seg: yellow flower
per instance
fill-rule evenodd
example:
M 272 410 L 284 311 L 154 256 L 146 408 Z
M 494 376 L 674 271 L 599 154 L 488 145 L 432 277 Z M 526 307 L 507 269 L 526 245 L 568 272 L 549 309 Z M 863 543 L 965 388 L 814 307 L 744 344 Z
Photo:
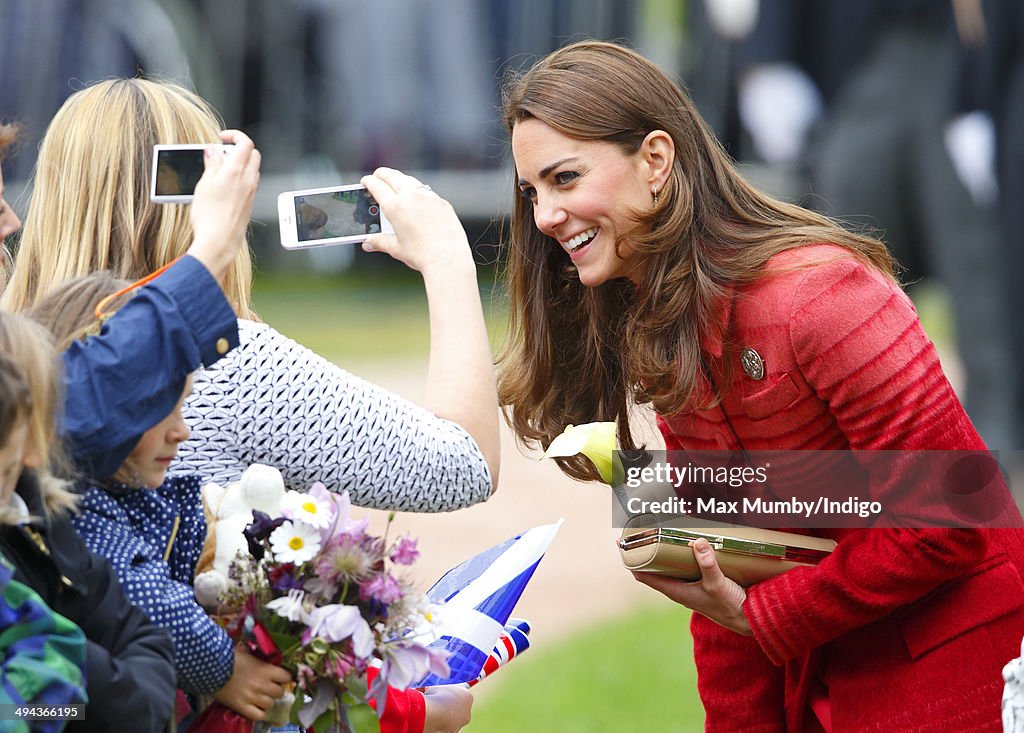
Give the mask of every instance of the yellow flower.
M 552 441 L 541 458 L 570 457 L 581 453 L 591 460 L 597 469 L 603 481 L 611 485 L 621 485 L 624 478 L 623 466 L 616 452 L 616 424 L 612 422 L 598 422 L 576 426 L 570 425 Z

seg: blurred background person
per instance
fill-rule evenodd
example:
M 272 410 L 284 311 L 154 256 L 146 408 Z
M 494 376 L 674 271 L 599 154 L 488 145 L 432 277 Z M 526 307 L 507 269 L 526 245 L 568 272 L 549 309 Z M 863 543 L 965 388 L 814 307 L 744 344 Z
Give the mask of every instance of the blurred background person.
M 997 205 L 1000 241 L 999 268 L 1004 277 L 1005 312 L 1009 315 L 1008 339 L 1012 350 L 1013 367 L 1010 372 L 1015 384 L 1015 414 L 1018 445 L 1024 441 L 1024 323 L 1019 290 L 1024 279 L 1024 209 L 1020 206 L 1024 198 L 1024 6 L 1015 0 L 983 0 L 984 20 L 981 61 L 971 67 L 976 73 L 964 82 L 981 89 L 989 112 L 992 116 L 995 136 L 995 168 L 998 185 Z
M 905 270 L 904 279 L 912 284 L 933 277 L 948 291 L 955 328 L 956 351 L 964 366 L 966 410 L 991 448 L 1016 447 L 1013 409 L 1016 371 L 1007 339 L 1008 325 L 994 212 L 994 178 L 986 173 L 985 160 L 992 135 L 978 112 L 983 102 L 960 79 L 962 47 L 979 43 L 980 4 L 918 0 L 845 2 L 841 0 L 781 0 L 761 3 L 752 33 L 738 48 L 738 111 L 756 156 L 772 165 L 806 166 L 810 193 L 804 203 L 857 225 L 877 229 Z

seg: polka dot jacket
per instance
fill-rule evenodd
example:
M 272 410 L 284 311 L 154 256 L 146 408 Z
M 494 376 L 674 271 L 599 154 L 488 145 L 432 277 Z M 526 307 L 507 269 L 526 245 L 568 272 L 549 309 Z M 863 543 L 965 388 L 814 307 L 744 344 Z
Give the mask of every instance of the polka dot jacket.
M 207 614 L 195 599 L 191 584 L 206 530 L 201 501 L 199 476 L 186 475 L 168 478 L 158 490 L 114 486 L 106 489 L 91 487 L 85 492 L 80 514 L 74 519 L 75 526 L 90 550 L 108 559 L 115 570 L 129 598 L 148 615 L 152 622 L 169 630 L 173 638 L 179 687 L 189 693 L 211 693 L 220 689 L 231 676 L 234 660 L 233 645 L 226 633 Z M 175 517 L 179 519 L 178 531 L 174 534 Z M 168 560 L 163 559 L 170 545 Z

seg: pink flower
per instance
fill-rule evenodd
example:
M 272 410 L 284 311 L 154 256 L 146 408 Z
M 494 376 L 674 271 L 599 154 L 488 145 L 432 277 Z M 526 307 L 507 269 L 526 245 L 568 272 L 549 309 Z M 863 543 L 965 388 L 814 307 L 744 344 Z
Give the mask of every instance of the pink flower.
M 409 642 L 399 642 L 386 645 L 383 649 L 383 664 L 379 676 L 396 689 L 406 689 L 412 684 L 424 678 L 429 672 L 441 677 L 449 676 L 448 652 L 438 649 L 433 649 Z
M 344 680 L 355 668 L 354 661 L 348 655 L 340 655 L 332 661 L 328 663 L 328 670 L 333 677 L 338 680 Z
M 354 520 L 350 518 L 351 503 L 347 489 L 339 494 L 331 492 L 320 482 L 315 482 L 308 492 L 311 497 L 330 503 L 333 513 L 332 521 L 323 532 L 324 537 L 332 537 L 342 533 L 346 533 L 358 536 L 363 534 L 369 525 L 369 518 L 365 517 L 360 520 Z
M 417 548 L 417 541 L 406 537 L 402 537 L 397 542 L 390 556 L 391 561 L 398 565 L 409 565 L 413 564 L 420 554 Z
M 310 689 L 316 680 L 316 676 L 314 670 L 306 664 L 298 663 L 296 670 L 296 678 L 298 683 L 303 689 Z
M 361 658 L 369 656 L 374 648 L 374 639 L 372 631 L 356 606 L 332 604 L 314 609 L 310 614 L 310 625 L 302 640 L 303 644 L 307 644 L 312 637 L 321 637 L 332 643 L 343 641 L 351 637 L 354 653 Z
M 388 573 L 381 573 L 368 582 L 364 582 L 360 587 L 360 597 L 365 600 L 373 599 L 387 606 L 402 599 L 403 592 L 398 582 Z
M 368 576 L 372 570 L 374 559 L 359 538 L 344 533 L 330 538 L 325 549 L 315 561 L 316 572 L 326 584 L 339 585 L 345 582 L 358 582 Z

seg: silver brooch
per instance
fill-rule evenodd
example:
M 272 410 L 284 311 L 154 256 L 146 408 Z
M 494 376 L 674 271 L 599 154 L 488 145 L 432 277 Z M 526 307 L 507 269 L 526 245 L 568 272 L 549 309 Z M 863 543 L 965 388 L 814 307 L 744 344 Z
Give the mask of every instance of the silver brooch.
M 757 351 L 749 347 L 743 349 L 740 356 L 741 363 L 746 374 L 751 378 L 755 380 L 760 380 L 764 378 L 765 374 L 765 367 L 763 359 Z

